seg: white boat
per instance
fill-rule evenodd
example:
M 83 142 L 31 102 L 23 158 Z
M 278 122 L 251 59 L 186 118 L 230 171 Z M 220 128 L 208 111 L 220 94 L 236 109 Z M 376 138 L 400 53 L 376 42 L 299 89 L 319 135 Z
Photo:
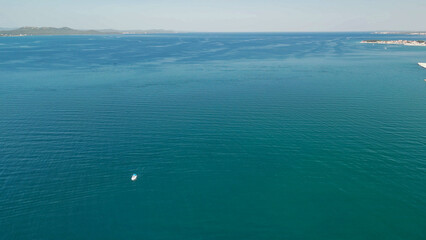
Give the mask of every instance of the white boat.
M 422 66 L 420 67 L 426 68 L 426 63 L 420 63 L 419 61 L 418 65 Z
M 132 182 L 133 181 L 136 181 L 138 176 L 136 175 L 138 174 L 133 174 L 131 177 Z

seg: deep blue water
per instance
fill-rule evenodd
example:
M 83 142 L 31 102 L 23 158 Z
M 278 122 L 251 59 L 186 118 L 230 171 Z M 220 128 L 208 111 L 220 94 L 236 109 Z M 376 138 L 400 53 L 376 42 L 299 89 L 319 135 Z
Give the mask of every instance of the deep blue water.
M 366 33 L 264 33 L 217 34 L 201 33 L 164 35 L 4 37 L 0 41 L 0 239 L 309 239 L 426 239 L 426 72 L 416 62 L 426 62 L 426 48 L 418 47 L 359 44 L 364 39 L 426 39 L 422 36 L 373 35 Z M 140 177 L 134 183 L 129 179 L 134 172 Z

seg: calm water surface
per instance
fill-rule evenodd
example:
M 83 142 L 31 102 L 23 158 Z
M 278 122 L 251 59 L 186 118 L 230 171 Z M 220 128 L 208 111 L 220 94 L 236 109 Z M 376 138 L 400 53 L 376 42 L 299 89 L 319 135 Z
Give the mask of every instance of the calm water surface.
M 361 40 L 378 37 L 362 33 L 248 34 L 187 34 L 119 36 L 68 36 L 0 38 L 0 239 L 270 239 L 426 239 L 426 70 L 416 65 L 420 61 L 426 62 L 426 48 L 359 44 Z M 382 35 L 382 39 L 426 39 L 426 36 L 402 36 Z M 140 177 L 134 183 L 129 179 L 134 172 Z

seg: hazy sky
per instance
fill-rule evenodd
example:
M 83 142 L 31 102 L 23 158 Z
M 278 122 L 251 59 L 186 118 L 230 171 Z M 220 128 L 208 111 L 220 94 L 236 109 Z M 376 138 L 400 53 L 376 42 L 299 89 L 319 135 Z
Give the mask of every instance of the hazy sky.
M 34 0 L 0 0 L 0 27 L 41 26 L 47 26 L 60 27 L 65 26 L 81 29 L 103 29 L 107 28 L 124 29 L 152 29 L 156 28 L 186 31 L 363 31 L 386 30 L 426 30 L 426 0 L 355 0 L 351 1 L 341 0 L 179 0 Z

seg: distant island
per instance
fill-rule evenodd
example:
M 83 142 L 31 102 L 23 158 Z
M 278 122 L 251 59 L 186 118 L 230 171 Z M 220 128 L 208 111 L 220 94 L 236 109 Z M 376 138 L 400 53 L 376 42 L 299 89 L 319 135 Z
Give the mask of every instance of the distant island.
M 426 35 L 426 32 L 420 31 L 418 32 L 375 32 L 372 34 L 383 34 L 388 35 L 386 34 L 401 35 Z
M 78 30 L 67 27 L 60 28 L 46 27 L 22 27 L 17 29 L 6 30 L 0 31 L 0 36 L 6 37 L 11 36 L 15 37 L 16 36 L 30 36 L 53 35 L 104 35 L 127 34 L 145 34 L 166 33 L 176 33 L 175 31 L 158 29 L 148 30 L 111 30 L 113 29 L 105 30 Z
M 426 46 L 426 42 L 422 40 L 391 40 L 387 41 L 379 40 L 363 40 L 365 41 L 361 41 L 361 43 L 380 44 L 392 44 L 397 45 L 414 46 Z

